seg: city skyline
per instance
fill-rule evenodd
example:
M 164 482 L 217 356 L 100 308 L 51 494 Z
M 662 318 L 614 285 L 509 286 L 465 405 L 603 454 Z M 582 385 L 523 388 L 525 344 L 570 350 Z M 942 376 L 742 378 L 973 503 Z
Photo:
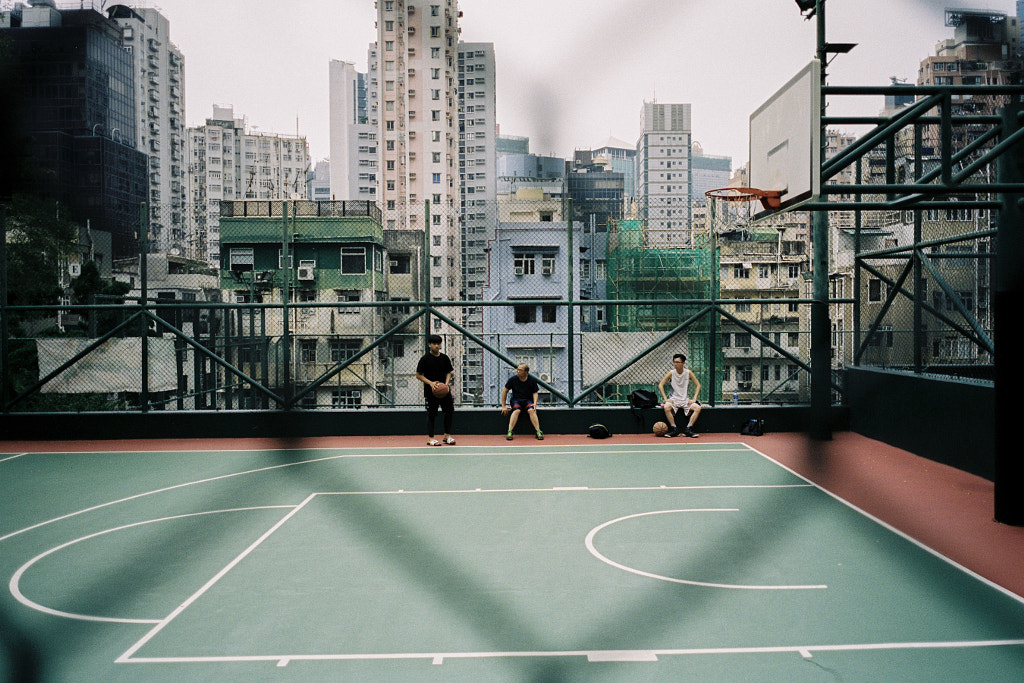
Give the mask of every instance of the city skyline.
M 568 1 L 556 4 L 522 0 L 513 11 L 477 0 L 461 0 L 461 41 L 495 43 L 498 121 L 502 134 L 530 137 L 531 151 L 570 158 L 574 149 L 598 148 L 612 136 L 634 144 L 640 132 L 640 111 L 644 101 L 692 103 L 694 138 L 708 154 L 731 156 L 734 169 L 746 162 L 748 115 L 814 56 L 815 22 L 803 20 L 793 0 L 737 0 L 730 2 L 647 0 L 627 5 L 613 0 Z M 367 46 L 376 39 L 374 3 L 365 1 L 270 3 L 265 0 L 221 0 L 204 4 L 200 10 L 186 0 L 163 0 L 153 3 L 170 22 L 170 37 L 184 55 L 187 126 L 202 125 L 213 105 L 229 105 L 257 131 L 306 136 L 313 162 L 329 156 L 328 68 L 331 59 L 350 61 L 365 72 Z M 952 31 L 943 24 L 947 5 L 1014 13 L 1016 5 L 1008 0 L 863 0 L 854 4 L 832 1 L 826 5 L 829 42 L 859 43 L 850 54 L 837 56 L 829 69 L 831 85 L 887 85 L 893 76 L 914 83 L 919 63 Z M 882 107 L 881 97 L 835 102 L 830 114 L 876 114 Z

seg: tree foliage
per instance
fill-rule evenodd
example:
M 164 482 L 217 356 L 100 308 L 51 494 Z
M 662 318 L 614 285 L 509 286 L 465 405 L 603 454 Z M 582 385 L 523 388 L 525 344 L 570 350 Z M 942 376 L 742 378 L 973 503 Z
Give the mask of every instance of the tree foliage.
M 12 199 L 7 219 L 7 274 L 8 290 L 7 303 L 12 306 L 52 305 L 58 303 L 63 292 L 60 282 L 60 267 L 72 250 L 77 239 L 77 228 L 57 202 L 28 195 L 15 195 Z

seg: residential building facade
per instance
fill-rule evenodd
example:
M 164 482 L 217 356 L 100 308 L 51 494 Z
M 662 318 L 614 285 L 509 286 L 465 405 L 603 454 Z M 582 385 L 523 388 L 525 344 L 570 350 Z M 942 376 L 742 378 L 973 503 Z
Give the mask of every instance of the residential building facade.
M 492 43 L 460 43 L 458 47 L 459 151 L 460 198 L 462 211 L 461 260 L 461 275 L 464 287 L 460 298 L 467 301 L 478 301 L 482 299 L 484 287 L 487 283 L 487 244 L 494 237 L 498 218 L 496 210 L 497 156 L 497 133 L 494 47 Z M 467 343 L 463 356 L 462 382 L 463 392 L 478 397 L 482 395 L 483 387 L 482 363 L 483 349 L 477 344 Z M 469 305 L 464 310 L 464 324 L 473 333 L 483 332 L 482 307 Z
M 292 386 L 281 385 L 285 358 L 282 354 L 284 325 L 281 308 L 242 308 L 238 315 L 222 321 L 225 344 L 224 357 L 249 376 L 264 381 L 269 388 L 297 397 L 299 408 L 352 408 L 364 405 L 394 405 L 395 374 L 387 349 L 365 354 L 327 380 L 314 387 L 317 381 L 350 359 L 388 329 L 388 310 L 359 304 L 388 299 L 388 256 L 378 207 L 369 201 L 289 202 L 295 208 L 294 231 L 288 231 L 286 255 L 282 235 L 281 202 L 252 200 L 222 202 L 220 284 L 224 300 L 240 304 L 278 303 L 286 299 L 297 306 L 289 308 L 288 329 L 291 338 L 287 358 Z M 265 399 L 260 392 L 219 371 L 216 381 L 223 385 L 226 407 L 259 407 Z
M 306 195 L 306 177 L 311 168 L 307 141 L 304 137 L 260 132 L 248 129 L 245 117 L 235 117 L 233 108 L 214 105 L 212 117 L 207 119 L 205 125 L 188 129 L 189 188 L 190 208 L 199 238 L 205 246 L 206 259 L 215 264 L 221 261 L 219 222 L 221 202 L 251 199 L 276 199 L 301 198 Z
M 202 258 L 199 242 L 188 219 L 187 163 L 185 145 L 184 58 L 178 48 L 171 42 L 169 21 L 156 9 L 144 7 L 131 8 L 124 5 L 116 5 L 108 9 L 108 15 L 121 27 L 123 44 L 134 60 L 136 86 L 135 90 L 136 146 L 148 155 L 148 206 L 149 218 L 148 247 L 151 252 L 194 258 Z
M 636 162 L 636 190 L 638 217 L 645 221 L 649 244 L 655 247 L 692 247 L 690 205 L 692 190 L 692 166 L 691 105 L 644 102 L 641 112 L 641 133 L 637 143 Z
M 383 208 L 385 229 L 428 231 L 431 261 L 439 265 L 431 270 L 429 285 L 431 300 L 458 301 L 463 290 L 460 257 L 462 215 L 459 172 L 458 89 L 458 5 L 454 0 L 441 0 L 428 4 L 411 3 L 404 0 L 378 0 L 377 5 L 377 58 L 370 66 L 371 78 L 377 78 L 378 106 L 378 141 L 382 166 L 378 174 L 378 202 Z M 442 330 L 442 320 L 434 318 L 436 332 Z
M 371 75 L 357 72 L 353 63 L 333 59 L 329 65 L 330 131 L 330 184 L 327 199 L 343 200 L 348 199 L 370 200 L 377 201 L 377 190 L 379 149 L 377 143 L 378 130 L 375 112 L 376 94 L 371 85 Z M 371 48 L 368 57 L 372 62 L 375 58 L 375 48 Z

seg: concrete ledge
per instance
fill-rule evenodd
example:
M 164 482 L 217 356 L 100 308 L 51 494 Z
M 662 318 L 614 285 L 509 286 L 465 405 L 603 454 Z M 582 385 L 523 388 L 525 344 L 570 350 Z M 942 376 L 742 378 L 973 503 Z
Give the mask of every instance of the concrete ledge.
M 934 461 L 949 465 L 992 481 L 995 474 L 995 391 L 992 381 L 960 379 L 864 367 L 847 368 L 846 398 L 850 408 L 850 426 L 853 431 Z
M 424 409 L 369 409 L 278 412 L 260 411 L 155 411 L 147 413 L 92 413 L 12 414 L 0 415 L 0 439 L 11 440 L 189 438 L 298 437 L 403 435 L 426 434 L 426 419 Z M 612 407 L 540 408 L 541 428 L 547 433 L 558 434 L 575 433 L 584 435 L 591 424 L 602 423 L 613 433 L 638 433 L 647 431 L 664 416 L 659 409 L 645 410 L 641 425 L 627 406 Z M 812 430 L 810 408 L 806 406 L 743 406 L 706 407 L 696 425 L 699 433 L 738 433 L 743 423 L 750 418 L 764 419 L 767 432 L 800 432 Z M 453 434 L 500 434 L 506 432 L 508 420 L 497 408 L 456 408 Z M 849 410 L 837 406 L 832 412 L 832 431 L 849 429 Z M 529 421 L 522 415 L 516 433 L 530 433 Z M 440 428 L 442 419 L 439 414 L 436 425 Z

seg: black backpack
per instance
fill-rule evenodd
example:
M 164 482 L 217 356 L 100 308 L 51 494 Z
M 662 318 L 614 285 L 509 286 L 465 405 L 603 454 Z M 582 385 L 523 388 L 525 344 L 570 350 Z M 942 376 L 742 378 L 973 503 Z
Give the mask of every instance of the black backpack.
M 762 419 L 748 419 L 743 425 L 740 432 L 741 435 L 750 436 L 760 436 L 764 434 L 764 424 Z
M 612 436 L 611 432 L 602 424 L 594 424 L 589 427 L 588 434 L 589 438 L 602 439 L 608 438 Z
M 632 408 L 637 409 L 654 408 L 657 404 L 657 399 L 655 393 L 651 391 L 642 389 L 633 390 L 629 395 L 629 402 Z

